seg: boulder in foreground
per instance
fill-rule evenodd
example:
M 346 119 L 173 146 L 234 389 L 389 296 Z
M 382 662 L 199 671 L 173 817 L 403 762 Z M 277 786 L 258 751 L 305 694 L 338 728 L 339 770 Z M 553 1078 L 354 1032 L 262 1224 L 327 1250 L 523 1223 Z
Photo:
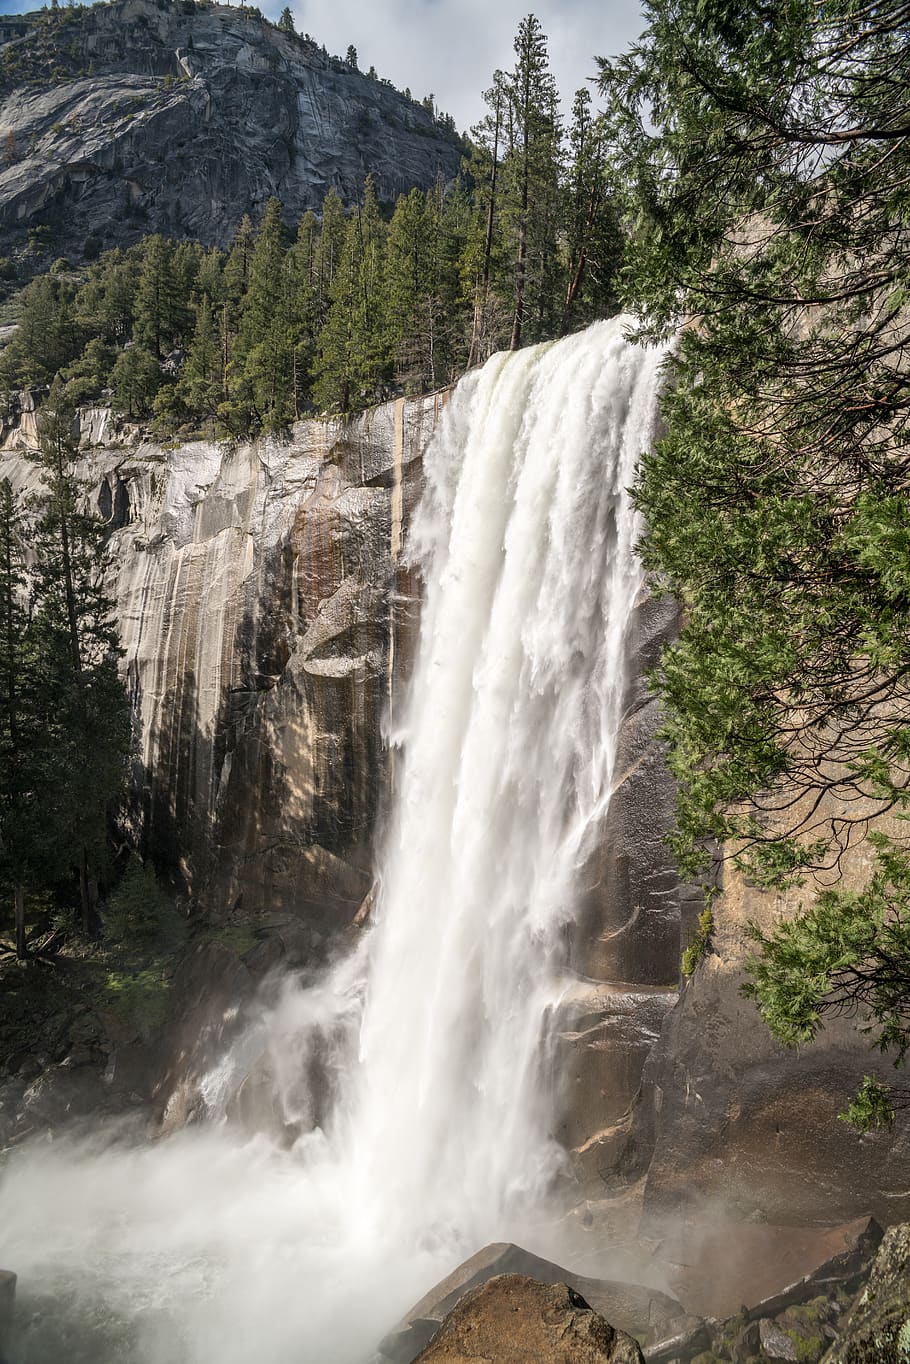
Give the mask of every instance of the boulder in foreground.
M 866 1283 L 841 1329 L 840 1338 L 824 1357 L 825 1364 L 901 1364 L 910 1357 L 910 1223 L 891 1227 L 886 1232 Z
M 692 1324 L 680 1303 L 655 1289 L 624 1282 L 583 1277 L 511 1243 L 492 1243 L 477 1252 L 436 1285 L 413 1307 L 379 1345 L 380 1356 L 392 1364 L 410 1364 L 428 1344 L 452 1309 L 471 1291 L 497 1276 L 520 1276 L 546 1284 L 568 1285 L 601 1315 L 624 1331 L 646 1342 L 676 1334 Z
M 481 1360 L 496 1364 L 583 1364 L 643 1364 L 643 1357 L 637 1343 L 625 1333 L 616 1330 L 567 1284 L 544 1284 L 516 1273 L 495 1277 L 462 1297 L 425 1350 L 421 1352 L 414 1364 L 475 1364 Z

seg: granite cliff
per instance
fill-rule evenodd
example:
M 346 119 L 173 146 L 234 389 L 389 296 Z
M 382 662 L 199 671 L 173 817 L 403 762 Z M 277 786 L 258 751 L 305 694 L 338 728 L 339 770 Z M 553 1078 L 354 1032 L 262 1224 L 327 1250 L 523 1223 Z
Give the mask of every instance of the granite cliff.
M 74 261 L 153 232 L 225 245 L 244 211 L 259 217 L 270 195 L 280 197 L 290 223 L 319 206 L 330 187 L 351 203 L 371 173 L 381 200 L 456 174 L 460 156 L 458 139 L 421 106 L 386 83 L 326 54 L 314 41 L 283 32 L 253 11 L 191 0 L 116 0 L 112 3 L 0 18 L 0 254 L 13 255 L 30 239 L 30 272 L 61 254 Z

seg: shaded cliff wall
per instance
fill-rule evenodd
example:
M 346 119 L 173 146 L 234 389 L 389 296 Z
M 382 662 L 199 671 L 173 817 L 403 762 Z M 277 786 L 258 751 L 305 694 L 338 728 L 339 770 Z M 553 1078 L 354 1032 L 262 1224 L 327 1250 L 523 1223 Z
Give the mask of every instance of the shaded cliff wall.
M 721 1214 L 780 1223 L 831 1223 L 871 1212 L 885 1224 L 910 1216 L 907 1170 L 910 1157 L 910 1129 L 900 1117 L 894 1130 L 860 1134 L 838 1117 L 866 1074 L 876 1074 L 886 1083 L 895 1079 L 892 1065 L 872 1049 L 857 1017 L 833 1019 L 820 1029 L 817 1040 L 794 1053 L 773 1040 L 752 1002 L 741 997 L 745 963 L 753 947 L 745 933 L 750 920 L 767 929 L 813 899 L 814 884 L 777 893 L 758 890 L 727 863 L 721 877 L 722 895 L 715 905 L 712 950 L 685 986 L 644 1069 L 642 1089 L 632 1117 L 631 1142 L 619 1164 L 645 1173 L 645 1222 L 658 1226 L 667 1215 Z M 848 850 L 841 861 L 839 886 L 857 889 L 869 875 L 870 849 L 861 845 Z
M 657 704 L 647 687 L 647 673 L 657 660 L 662 643 L 676 631 L 676 603 L 641 593 L 627 637 L 626 693 L 617 754 L 617 775 L 602 834 L 582 874 L 579 911 L 570 954 L 574 980 L 565 1002 L 561 1042 L 572 1097 L 559 1136 L 572 1152 L 581 1190 L 596 1198 L 611 1175 L 618 1143 L 625 1140 L 624 1118 L 639 1089 L 644 1065 L 679 994 L 680 923 L 692 891 L 681 884 L 664 838 L 672 822 L 674 789 L 656 733 L 660 720 Z

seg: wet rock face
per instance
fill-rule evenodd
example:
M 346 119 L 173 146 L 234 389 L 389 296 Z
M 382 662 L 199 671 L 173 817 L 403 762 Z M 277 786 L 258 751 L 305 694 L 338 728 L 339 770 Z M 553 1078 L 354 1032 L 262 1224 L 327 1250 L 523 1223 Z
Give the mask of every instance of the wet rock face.
M 893 1130 L 861 1134 L 838 1118 L 866 1074 L 877 1074 L 886 1085 L 895 1079 L 890 1061 L 872 1048 L 859 1018 L 843 1017 L 826 1020 L 815 1041 L 793 1052 L 773 1040 L 754 1003 L 742 996 L 747 961 L 754 948 L 747 931 L 752 920 L 767 930 L 782 917 L 791 916 L 815 893 L 812 884 L 775 893 L 760 890 L 729 866 L 723 866 L 722 895 L 715 903 L 711 949 L 683 990 L 645 1067 L 641 1096 L 634 1113 L 633 1134 L 646 1174 L 645 1219 L 658 1227 L 679 1214 L 762 1219 L 772 1223 L 833 1223 L 871 1213 L 885 1224 L 910 1214 L 906 1177 L 910 1132 L 900 1121 Z M 869 872 L 863 848 L 855 848 L 842 858 L 840 887 L 857 890 Z
M 417 495 L 421 457 L 443 403 L 431 398 L 391 404 L 348 424 L 301 423 L 290 442 L 260 441 L 234 448 L 201 442 L 166 452 L 152 445 L 125 450 L 108 430 L 108 444 L 87 450 L 84 469 L 111 524 L 111 591 L 117 602 L 126 677 L 136 713 L 135 824 L 144 848 L 172 870 L 189 894 L 221 915 L 241 902 L 245 917 L 294 915 L 312 933 L 331 934 L 350 923 L 371 885 L 374 834 L 383 804 L 386 774 L 384 739 L 393 680 L 406 665 L 416 586 L 396 560 L 405 524 Z M 10 448 L 0 455 L 0 468 L 19 488 L 33 486 L 35 467 Z M 87 422 L 88 438 L 95 439 L 97 423 Z
M 17 1277 L 13 1272 L 0 1269 L 0 1347 L 3 1346 L 5 1338 L 8 1333 L 13 1314 Z
M 672 823 L 675 791 L 662 746 L 655 737 L 661 720 L 658 705 L 648 689 L 647 675 L 678 626 L 675 603 L 641 592 L 626 637 L 626 693 L 616 761 L 616 776 L 604 827 L 582 872 L 580 903 L 571 946 L 570 962 L 579 978 L 565 997 L 560 1018 L 557 1060 L 566 1085 L 567 1105 L 559 1136 L 575 1156 L 576 1172 L 590 1196 L 597 1197 L 616 1157 L 616 1126 L 637 1094 L 644 1065 L 677 998 L 682 917 L 700 907 L 699 891 L 681 885 L 665 840 Z
M 282 199 L 289 222 L 318 207 L 331 186 L 349 203 L 358 197 L 366 174 L 373 174 L 380 199 L 390 200 L 415 185 L 429 187 L 439 175 L 451 179 L 459 165 L 459 148 L 439 130 L 429 113 L 391 87 L 323 54 L 316 44 L 290 35 L 234 6 L 165 3 L 161 0 L 119 0 L 110 6 L 58 11 L 56 17 L 11 17 L 0 24 L 0 236 L 4 253 L 23 241 L 29 226 L 64 224 L 66 239 L 50 252 L 79 258 L 89 237 L 89 252 L 130 241 L 147 232 L 194 237 L 210 244 L 226 244 L 244 211 L 258 217 L 271 194 Z
M 267 443 L 227 450 L 179 451 L 147 539 L 135 544 L 135 523 L 113 535 L 128 671 L 139 678 L 146 782 L 145 834 L 155 853 L 182 859 L 192 886 L 218 907 L 242 902 L 245 913 L 292 911 L 327 934 L 350 922 L 371 885 L 374 829 L 382 807 L 385 773 L 383 742 L 395 663 L 392 642 L 409 603 L 398 590 L 394 488 L 382 486 L 381 473 L 410 487 L 401 500 L 404 515 L 439 407 L 431 400 L 383 409 L 347 428 L 306 424 L 290 446 Z

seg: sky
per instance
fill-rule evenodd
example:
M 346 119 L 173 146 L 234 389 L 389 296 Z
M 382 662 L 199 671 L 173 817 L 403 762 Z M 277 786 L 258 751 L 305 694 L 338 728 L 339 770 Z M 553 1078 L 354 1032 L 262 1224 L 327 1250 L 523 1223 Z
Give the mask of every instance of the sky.
M 641 32 L 643 21 L 638 0 L 499 0 L 298 0 L 290 4 L 297 26 L 338 55 L 344 55 L 349 44 L 355 45 L 362 70 L 372 65 L 399 88 L 409 87 L 417 99 L 433 93 L 441 110 L 452 115 L 460 131 L 467 131 L 483 113 L 481 95 L 497 68 L 508 70 L 513 62 L 512 42 L 520 19 L 532 8 L 547 35 L 552 69 L 567 110 L 575 90 L 596 72 L 594 55 L 613 55 L 628 46 Z M 40 0 L 0 0 L 0 14 L 40 8 Z M 276 19 L 286 0 L 258 0 L 261 10 Z
M 490 86 L 494 70 L 511 68 L 514 60 L 513 39 L 521 18 L 531 10 L 538 16 L 547 37 L 551 64 L 564 104 L 570 107 L 573 92 L 596 72 L 594 55 L 614 55 L 639 37 L 643 22 L 638 0 L 398 0 L 300 0 L 291 6 L 298 27 L 341 56 L 352 42 L 357 49 L 360 67 L 365 70 L 371 65 L 400 88 L 409 87 L 417 98 L 433 93 L 441 109 L 453 116 L 459 129 L 464 132 L 483 114 L 481 92 Z M 280 12 L 283 4 L 259 5 L 268 14 Z

